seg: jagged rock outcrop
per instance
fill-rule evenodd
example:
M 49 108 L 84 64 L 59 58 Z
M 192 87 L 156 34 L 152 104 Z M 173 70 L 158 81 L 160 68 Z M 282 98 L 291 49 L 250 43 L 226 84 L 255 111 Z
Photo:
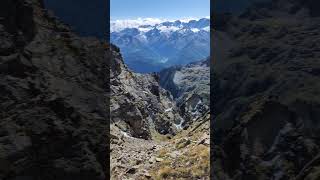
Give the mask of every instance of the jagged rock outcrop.
M 175 134 L 176 130 L 172 124 L 176 121 L 182 121 L 175 103 L 170 95 L 170 93 L 159 86 L 159 77 L 155 74 L 140 74 L 131 72 L 124 63 L 118 48 L 113 47 L 111 51 L 112 58 L 111 63 L 111 115 L 111 123 L 115 124 L 123 131 L 128 133 L 134 137 L 146 139 L 152 139 L 151 131 L 154 130 L 159 133 L 164 134 Z
M 164 88 L 171 92 L 180 110 L 181 117 L 184 117 L 185 122 L 182 125 L 187 128 L 193 121 L 202 116 L 209 111 L 210 79 L 210 58 L 202 61 L 196 62 L 183 66 L 174 66 L 170 68 L 162 70 L 159 74 L 160 78 L 160 85 Z
M 0 94 L 0 179 L 57 179 L 61 180 L 80 179 L 91 179 L 102 180 L 106 179 L 107 159 L 107 142 L 108 119 L 107 88 L 109 74 L 108 67 L 108 57 L 106 48 L 102 42 L 94 39 L 80 38 L 70 31 L 68 27 L 58 21 L 44 10 L 42 0 L 1 0 L 0 5 Z
M 320 88 L 319 79 L 320 35 L 318 31 L 320 19 L 311 14 L 312 9 L 306 8 L 309 1 L 294 11 L 288 11 L 281 9 L 302 2 L 297 0 L 288 1 L 280 0 L 253 8 L 238 17 L 233 17 L 226 23 L 224 32 L 232 42 L 233 46 L 219 58 L 215 59 L 213 67 L 212 88 L 213 114 L 215 114 L 212 124 L 214 129 L 213 134 L 214 150 L 211 154 L 214 161 L 213 166 L 214 170 L 212 176 L 216 179 L 302 179 L 306 178 L 315 179 L 318 172 L 318 161 L 314 159 L 320 152 L 318 140 L 319 136 Z M 291 4 L 289 6 L 280 6 L 279 3 Z

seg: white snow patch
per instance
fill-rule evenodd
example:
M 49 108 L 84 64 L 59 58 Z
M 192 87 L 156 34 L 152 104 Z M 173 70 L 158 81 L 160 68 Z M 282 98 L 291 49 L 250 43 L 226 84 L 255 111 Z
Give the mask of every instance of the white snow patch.
M 153 29 L 151 27 L 147 28 L 145 28 L 139 27 L 138 30 L 145 33 L 146 32 L 150 31 L 151 30 Z
M 129 138 L 134 138 L 127 133 L 122 131 L 121 130 L 121 134 L 125 135 L 123 136 Z
M 202 101 L 200 98 L 197 104 L 198 105 L 199 105 L 203 102 Z
M 166 108 L 165 112 L 172 112 L 173 108 L 172 107 L 167 109 Z
M 181 119 L 180 123 L 178 124 L 174 124 L 177 129 L 181 130 L 182 128 L 182 124 L 184 123 L 184 119 Z
M 147 37 L 142 33 L 141 33 L 136 37 L 143 42 L 147 42 Z
M 202 29 L 203 30 L 209 32 L 210 32 L 210 26 L 208 26 Z
M 184 77 L 184 74 L 179 71 L 177 71 L 174 75 L 173 82 L 178 85 L 179 85 Z
M 126 28 L 139 28 L 139 26 L 144 25 L 149 25 L 153 26 L 155 25 L 166 21 L 166 19 L 152 18 L 136 18 L 138 19 L 133 19 L 115 20 L 111 20 L 110 24 L 111 26 L 110 30 L 112 31 L 110 32 L 115 32 L 120 31 Z
M 199 32 L 200 30 L 197 28 L 192 28 L 191 31 L 195 33 Z
M 168 33 L 179 30 L 180 28 L 173 26 L 167 26 L 169 27 L 165 26 L 160 26 L 158 27 L 157 27 L 160 31 L 164 33 Z

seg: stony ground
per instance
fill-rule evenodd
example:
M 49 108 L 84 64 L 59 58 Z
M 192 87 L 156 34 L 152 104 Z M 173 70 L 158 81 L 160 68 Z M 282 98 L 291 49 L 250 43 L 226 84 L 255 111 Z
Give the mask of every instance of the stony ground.
M 202 122 L 201 120 L 193 126 L 187 129 L 182 131 L 175 136 L 171 137 L 167 136 L 155 135 L 153 140 L 146 140 L 132 137 L 121 131 L 116 127 L 112 125 L 111 130 L 111 169 L 112 179 L 116 180 L 145 179 L 209 179 L 209 144 L 210 140 L 209 136 L 209 121 L 207 121 L 210 115 L 207 115 Z
M 132 137 L 125 133 L 121 131 L 116 135 L 113 134 L 111 137 L 111 163 L 112 179 L 116 180 L 143 179 L 150 179 L 152 177 L 148 171 L 152 168 L 158 159 L 159 158 L 155 158 L 159 150 L 167 145 L 167 141 L 162 141 L 146 140 Z M 112 129 L 116 129 L 113 126 Z

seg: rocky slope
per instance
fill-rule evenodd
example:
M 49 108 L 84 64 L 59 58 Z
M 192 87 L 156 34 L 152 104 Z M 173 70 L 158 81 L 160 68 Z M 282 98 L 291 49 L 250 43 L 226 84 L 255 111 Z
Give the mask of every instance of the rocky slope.
M 181 126 L 186 127 L 198 118 L 202 116 L 209 111 L 209 106 L 210 98 L 209 100 L 210 90 L 210 59 L 206 58 L 208 59 L 197 62 L 191 63 L 187 65 L 183 66 L 175 66 L 163 70 L 159 72 L 160 80 L 160 84 L 163 88 L 168 90 L 173 96 L 179 108 L 181 114 L 185 121 Z
M 176 105 L 169 92 L 163 89 L 159 85 L 159 77 L 155 74 L 140 74 L 131 72 L 124 63 L 118 48 L 114 47 L 111 51 L 111 57 L 113 58 L 111 62 L 111 105 L 111 123 L 114 124 L 123 131 L 134 137 L 146 139 L 152 139 L 152 131 L 162 134 L 169 134 L 174 135 L 176 131 L 173 126 L 174 122 L 181 121 Z
M 106 48 L 99 40 L 78 37 L 70 31 L 68 27 L 58 21 L 44 10 L 42 0 L 1 0 L 0 5 L 0 91 L 0 179 L 91 179 L 102 180 L 106 179 L 107 157 L 108 148 L 106 143 L 108 126 L 107 92 L 108 74 L 107 53 Z
M 270 3 L 259 5 L 247 11 L 238 17 L 230 17 L 226 23 L 218 25 L 217 30 L 223 32 L 234 45 L 227 51 L 223 52 L 216 60 L 213 67 L 213 84 L 212 89 L 214 96 L 212 96 L 215 117 L 212 122 L 214 130 L 212 135 L 214 144 L 212 155 L 214 170 L 212 176 L 216 179 L 314 179 L 319 178 L 319 114 L 320 97 L 319 70 L 320 66 L 319 59 L 320 55 L 319 50 L 319 18 L 314 8 L 319 8 L 316 1 L 303 2 L 298 0 L 275 0 Z

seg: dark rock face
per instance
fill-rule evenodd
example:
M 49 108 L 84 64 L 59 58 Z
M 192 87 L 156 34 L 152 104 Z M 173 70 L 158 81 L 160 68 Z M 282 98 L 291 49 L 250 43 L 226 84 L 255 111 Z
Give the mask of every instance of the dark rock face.
M 102 43 L 97 40 L 80 38 L 71 33 L 68 27 L 49 16 L 43 8 L 42 3 L 36 0 L 2 0 L 0 4 L 0 38 L 1 42 L 0 49 L 0 112 L 0 179 L 96 179 L 102 180 L 106 179 L 107 132 L 108 128 L 107 89 L 108 79 L 107 52 Z
M 16 1 L 4 0 L 0 8 L 1 26 L 0 25 L 1 34 L 1 38 L 4 38 L 2 42 L 1 49 L 2 53 L 11 53 L 13 49 L 19 48 L 24 45 L 25 41 L 31 40 L 33 37 L 35 32 L 33 16 L 33 9 L 27 4 L 17 3 Z
M 320 68 L 319 57 L 319 19 L 308 13 L 312 10 L 305 5 L 300 11 L 286 11 L 280 8 L 279 3 L 293 5 L 301 2 L 280 0 L 259 8 L 255 8 L 255 12 L 246 12 L 239 17 L 230 18 L 223 33 L 228 36 L 228 40 L 233 42 L 229 50 L 221 53 L 215 60 L 213 67 L 214 76 L 212 77 L 213 87 L 213 113 L 215 117 L 212 123 L 214 129 L 213 133 L 214 141 L 212 156 L 214 172 L 213 177 L 220 179 L 300 179 L 308 178 L 314 179 L 319 171 L 318 166 L 319 142 L 319 133 L 320 80 L 316 70 Z M 269 9 L 266 14 L 265 8 Z

